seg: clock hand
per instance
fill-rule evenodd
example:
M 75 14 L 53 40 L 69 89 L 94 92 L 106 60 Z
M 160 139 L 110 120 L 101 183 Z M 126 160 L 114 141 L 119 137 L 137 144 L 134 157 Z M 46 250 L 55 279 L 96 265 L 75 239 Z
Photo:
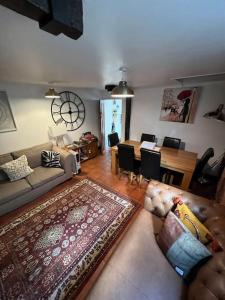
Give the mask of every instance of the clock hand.
M 71 111 L 71 114 L 76 113 L 80 113 L 78 112 L 82 113 L 85 111 Z M 61 114 L 70 114 L 70 111 L 66 112 L 61 112 Z
M 71 107 L 69 94 L 70 93 L 66 92 L 66 96 L 69 107 L 70 112 L 71 111 Z

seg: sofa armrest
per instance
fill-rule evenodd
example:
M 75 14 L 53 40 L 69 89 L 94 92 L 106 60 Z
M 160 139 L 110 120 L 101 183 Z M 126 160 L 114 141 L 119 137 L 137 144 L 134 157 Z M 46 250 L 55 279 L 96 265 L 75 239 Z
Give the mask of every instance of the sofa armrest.
M 55 145 L 53 145 L 53 151 L 60 153 L 60 162 L 62 166 L 63 170 L 64 168 L 65 173 L 72 177 L 73 175 L 73 155 L 67 151 Z
M 215 204 L 214 206 L 213 202 L 205 198 L 197 196 L 188 192 L 182 190 L 165 184 L 154 180 L 151 180 L 147 188 L 145 197 L 145 201 L 144 205 L 146 209 L 159 216 L 160 217 L 164 217 L 169 211 L 173 205 L 173 198 L 176 196 L 181 196 L 183 201 L 187 204 L 195 215 L 204 223 L 208 218 L 218 215 L 225 216 L 225 207 L 221 205 Z
M 225 289 L 225 278 L 224 274 L 225 266 L 225 254 L 222 250 L 222 252 L 215 253 L 212 258 L 203 265 L 198 272 L 196 277 L 193 282 L 192 282 L 188 291 L 188 295 L 187 300 L 214 299 L 224 299 Z

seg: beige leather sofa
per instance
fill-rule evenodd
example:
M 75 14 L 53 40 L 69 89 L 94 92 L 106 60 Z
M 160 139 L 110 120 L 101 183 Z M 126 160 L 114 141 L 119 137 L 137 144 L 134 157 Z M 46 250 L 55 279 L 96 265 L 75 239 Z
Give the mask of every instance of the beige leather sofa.
M 29 166 L 35 171 L 23 179 L 17 180 L 19 181 L 10 182 L 5 173 L 0 169 L 0 215 L 3 215 L 21 206 L 26 203 L 31 201 L 48 191 L 55 186 L 65 181 L 73 176 L 72 170 L 73 162 L 73 156 L 67 152 L 55 146 L 51 142 L 43 144 L 22 150 L 0 155 L 0 165 L 18 158 L 19 157 L 24 154 L 27 156 Z M 52 150 L 60 152 L 60 157 L 62 168 L 45 168 L 41 166 L 41 150 Z
M 169 186 L 154 180 L 149 183 L 146 193 L 145 204 L 145 209 L 141 209 L 140 213 L 135 221 L 130 227 L 110 259 L 107 263 L 98 279 L 92 288 L 87 298 L 89 300 L 148 300 L 176 300 L 180 299 L 197 300 L 208 300 L 225 299 L 225 255 L 223 251 L 218 253 L 204 265 L 202 266 L 193 282 L 187 287 L 173 269 L 159 248 L 155 240 L 155 236 L 159 231 L 162 224 L 162 217 L 173 204 L 172 200 L 175 195 L 181 195 L 191 209 L 205 224 L 217 238 L 223 247 L 225 247 L 225 206 L 221 203 L 225 204 L 224 183 L 224 172 L 222 180 L 218 186 L 217 197 L 217 202 L 213 203 L 208 200 Z

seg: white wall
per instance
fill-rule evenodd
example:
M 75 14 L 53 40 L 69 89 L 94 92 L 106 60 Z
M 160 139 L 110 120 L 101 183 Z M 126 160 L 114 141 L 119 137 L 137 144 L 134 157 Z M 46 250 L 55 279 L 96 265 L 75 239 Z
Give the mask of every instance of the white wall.
M 48 127 L 55 124 L 54 123 L 51 116 L 51 99 L 45 99 L 44 95 L 48 88 L 47 86 L 4 83 L 0 83 L 0 90 L 7 92 L 8 97 L 14 117 L 17 128 L 17 131 L 0 133 L 0 154 L 36 145 L 45 142 L 49 140 L 48 131 Z M 77 130 L 69 132 L 65 139 L 65 143 L 69 143 L 74 140 L 78 140 L 82 133 L 86 131 L 92 131 L 95 135 L 99 136 L 99 102 L 92 99 L 97 99 L 101 97 L 96 90 L 75 90 L 70 88 L 66 89 L 57 87 L 56 90 L 59 92 L 65 90 L 70 90 L 76 92 L 82 99 L 84 103 L 86 111 L 86 116 L 83 125 Z
M 163 93 L 165 87 L 138 89 L 135 90 L 135 97 L 132 104 L 131 127 L 131 139 L 138 140 L 140 139 L 142 133 L 151 133 L 157 136 L 160 146 L 164 137 L 168 136 L 180 138 L 186 143 L 186 150 L 197 152 L 199 157 L 203 154 L 207 147 L 214 147 L 215 151 L 215 158 L 225 151 L 225 123 L 222 123 L 215 120 L 211 120 L 203 118 L 203 114 L 212 110 L 215 110 L 219 104 L 225 103 L 225 83 L 216 83 L 208 85 L 202 86 L 199 91 L 198 105 L 195 119 L 193 124 L 186 124 L 161 121 L 159 119 Z

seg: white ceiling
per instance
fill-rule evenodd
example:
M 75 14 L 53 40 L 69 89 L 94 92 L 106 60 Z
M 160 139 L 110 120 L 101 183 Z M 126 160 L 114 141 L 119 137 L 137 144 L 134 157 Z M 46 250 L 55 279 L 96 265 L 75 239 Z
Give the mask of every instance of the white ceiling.
M 57 82 L 61 85 L 80 87 L 91 87 L 102 88 L 107 83 L 115 83 L 119 80 L 121 75 L 118 70 L 120 66 L 124 65 L 128 67 L 128 80 L 132 86 L 136 87 L 169 84 L 171 78 L 211 73 L 225 72 L 225 0 L 219 0 L 88 0 L 84 0 L 84 35 L 76 41 L 62 35 L 54 36 L 39 29 L 38 23 L 14 12 L 0 6 L 0 80 L 7 81 L 17 81 L 34 83 Z

